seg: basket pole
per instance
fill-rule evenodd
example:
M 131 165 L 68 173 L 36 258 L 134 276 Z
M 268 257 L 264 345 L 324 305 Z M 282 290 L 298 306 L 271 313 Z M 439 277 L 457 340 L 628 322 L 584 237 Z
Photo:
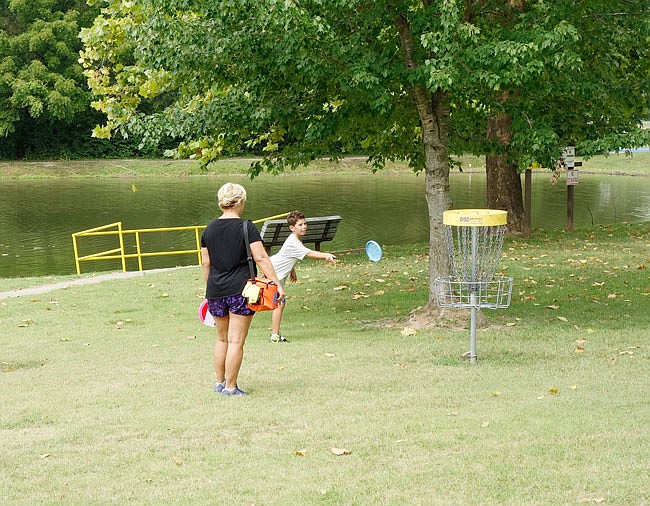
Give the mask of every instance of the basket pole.
M 475 364 L 477 360 L 476 343 L 476 329 L 477 309 L 478 305 L 477 300 L 477 296 L 475 292 L 472 292 L 470 296 L 471 304 L 470 332 L 470 341 L 469 360 L 471 364 Z
M 470 317 L 470 354 L 469 359 L 471 364 L 475 364 L 477 360 L 476 345 L 476 326 L 478 302 L 478 297 L 477 290 L 479 285 L 477 283 L 473 283 L 470 295 L 470 302 L 471 306 Z M 471 227 L 472 253 L 472 281 L 477 282 L 477 267 L 478 245 L 478 227 Z

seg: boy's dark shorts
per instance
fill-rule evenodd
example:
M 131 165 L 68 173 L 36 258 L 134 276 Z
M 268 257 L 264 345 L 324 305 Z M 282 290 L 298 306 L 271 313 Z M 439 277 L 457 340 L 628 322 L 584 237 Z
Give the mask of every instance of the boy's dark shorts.
M 227 316 L 229 312 L 236 315 L 247 316 L 251 316 L 256 313 L 250 309 L 247 304 L 247 299 L 240 295 L 231 296 L 215 299 L 208 299 L 208 305 L 210 314 L 215 317 L 222 317 Z

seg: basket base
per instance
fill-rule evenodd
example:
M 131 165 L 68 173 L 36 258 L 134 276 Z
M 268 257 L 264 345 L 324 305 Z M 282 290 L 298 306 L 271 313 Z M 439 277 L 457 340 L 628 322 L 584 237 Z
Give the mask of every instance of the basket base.
M 483 308 L 490 309 L 507 308 L 510 304 L 512 289 L 512 277 L 496 277 L 490 281 L 479 281 L 475 282 L 463 281 L 450 277 L 439 277 L 434 280 L 435 295 L 437 304 L 443 308 Z

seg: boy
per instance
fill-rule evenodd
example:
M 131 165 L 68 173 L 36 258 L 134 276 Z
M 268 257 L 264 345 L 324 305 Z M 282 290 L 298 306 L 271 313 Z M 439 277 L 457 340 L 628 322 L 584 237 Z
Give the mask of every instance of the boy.
M 336 262 L 334 254 L 311 250 L 302 244 L 302 239 L 307 231 L 307 226 L 305 215 L 299 211 L 292 211 L 287 217 L 289 228 L 292 232 L 287 238 L 278 252 L 270 258 L 277 275 L 283 285 L 288 276 L 291 282 L 297 282 L 297 276 L 294 268 L 296 263 L 301 260 L 306 256 L 312 258 L 323 259 L 333 264 Z M 282 335 L 280 331 L 281 320 L 285 304 L 282 302 L 273 310 L 272 319 L 272 331 L 270 337 L 271 342 L 289 342 Z

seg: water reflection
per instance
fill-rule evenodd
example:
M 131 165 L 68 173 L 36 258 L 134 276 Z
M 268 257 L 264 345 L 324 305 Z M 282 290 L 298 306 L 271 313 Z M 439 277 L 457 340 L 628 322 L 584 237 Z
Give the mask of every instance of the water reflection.
M 363 176 L 263 176 L 253 181 L 245 177 L 209 176 L 168 179 L 139 178 L 16 181 L 0 179 L 0 277 L 74 273 L 71 233 L 119 221 L 128 229 L 204 224 L 218 215 L 215 192 L 226 181 L 240 182 L 247 188 L 249 195 L 245 216 L 254 219 L 300 208 L 309 216 L 340 214 L 343 219 L 335 241 L 323 245 L 328 251 L 360 247 L 371 238 L 383 244 L 426 242 L 428 238 L 428 216 L 424 193 L 424 176 L 408 175 L 380 174 Z M 575 191 L 575 227 L 626 221 L 650 221 L 650 178 L 641 177 L 581 175 Z M 566 187 L 561 183 L 551 187 L 549 174 L 536 172 L 533 176 L 533 227 L 564 228 L 566 224 Z M 481 173 L 453 173 L 451 179 L 451 193 L 455 208 L 485 207 L 485 175 Z M 147 259 L 144 268 L 195 262 L 197 258 L 171 257 L 166 259 Z M 86 270 L 117 268 L 117 265 L 102 264 L 87 265 Z M 152 250 L 158 249 L 154 236 L 145 238 Z M 159 249 L 168 249 L 169 244 L 161 244 Z

